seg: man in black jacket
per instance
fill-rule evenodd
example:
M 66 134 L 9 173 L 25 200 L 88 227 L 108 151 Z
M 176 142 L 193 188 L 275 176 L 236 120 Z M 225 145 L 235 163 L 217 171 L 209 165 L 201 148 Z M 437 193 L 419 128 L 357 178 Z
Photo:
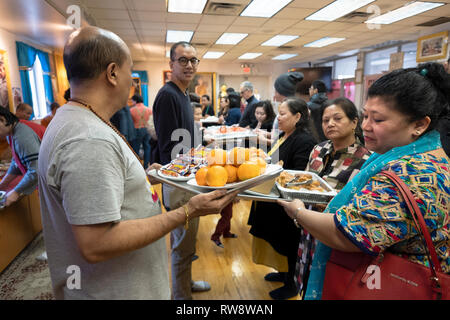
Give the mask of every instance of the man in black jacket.
M 321 142 L 327 140 L 323 132 L 322 125 L 321 114 L 321 110 L 322 106 L 328 99 L 326 92 L 326 86 L 324 82 L 320 80 L 314 80 L 309 89 L 310 100 L 307 104 L 310 111 L 312 120 L 314 124 L 314 128 L 316 131 L 318 142 Z
M 241 97 L 242 97 L 247 101 L 247 105 L 243 113 L 240 121 L 239 124 L 240 127 L 245 127 L 250 126 L 250 124 L 256 120 L 255 114 L 255 104 L 260 101 L 255 97 L 253 93 L 254 89 L 252 83 L 248 81 L 244 81 L 241 85 L 240 87 L 240 91 Z

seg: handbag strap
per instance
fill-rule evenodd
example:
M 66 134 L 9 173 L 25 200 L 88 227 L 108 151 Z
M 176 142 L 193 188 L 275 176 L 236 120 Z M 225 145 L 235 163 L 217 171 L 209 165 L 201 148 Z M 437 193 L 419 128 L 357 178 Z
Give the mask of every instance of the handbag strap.
M 422 214 L 413 195 L 409 189 L 406 185 L 394 172 L 390 171 L 382 171 L 379 173 L 389 178 L 398 188 L 404 198 L 407 205 L 416 225 L 419 229 L 425 239 L 429 254 L 431 255 L 430 267 L 433 277 L 437 278 L 436 270 L 442 273 L 441 267 L 438 259 L 436 251 Z M 429 260 L 430 260 L 430 256 L 427 255 Z

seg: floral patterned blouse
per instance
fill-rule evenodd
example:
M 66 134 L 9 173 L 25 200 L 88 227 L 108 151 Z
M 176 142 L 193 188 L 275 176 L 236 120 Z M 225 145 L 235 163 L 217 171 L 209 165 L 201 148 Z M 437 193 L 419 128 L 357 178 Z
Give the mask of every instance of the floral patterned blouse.
M 364 252 L 374 255 L 389 248 L 390 252 L 397 254 L 417 263 L 428 266 L 424 243 L 419 236 L 413 220 L 401 195 L 398 194 L 393 184 L 387 177 L 378 174 L 369 179 L 367 184 L 353 199 L 351 203 L 340 208 L 334 217 L 336 225 L 350 240 Z M 395 172 L 408 186 L 415 197 L 426 222 L 444 273 L 450 273 L 450 236 L 449 232 L 450 224 L 450 166 L 447 158 L 438 158 L 429 153 L 406 156 L 398 160 L 390 162 L 383 170 L 389 170 Z

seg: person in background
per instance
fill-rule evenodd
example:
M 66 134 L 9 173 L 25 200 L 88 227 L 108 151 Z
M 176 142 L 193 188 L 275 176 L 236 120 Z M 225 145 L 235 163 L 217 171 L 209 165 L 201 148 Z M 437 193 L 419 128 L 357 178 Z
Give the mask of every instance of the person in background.
M 31 194 L 36 188 L 38 184 L 38 178 L 37 171 L 39 152 L 41 142 L 40 138 L 36 132 L 26 124 L 21 122 L 17 117 L 8 110 L 4 108 L 0 108 L 0 137 L 7 140 L 11 148 L 12 154 L 11 165 L 0 183 L 0 190 L 7 191 L 5 198 L 5 206 L 9 206 L 20 199 L 22 196 Z M 17 185 L 12 188 L 10 186 L 13 181 L 22 174 L 24 176 Z
M 41 120 L 41 125 L 47 128 L 50 122 L 53 118 L 57 110 L 60 106 L 57 102 L 55 102 L 50 105 L 51 113 L 52 114 L 48 115 Z
M 363 118 L 362 127 L 366 148 L 374 152 L 364 164 L 359 172 L 329 203 L 324 213 L 306 209 L 302 201 L 296 200 L 291 202 L 277 201 L 284 207 L 287 214 L 319 241 L 316 245 L 305 297 L 307 299 L 321 299 L 326 268 L 331 252 L 331 248 L 346 252 L 362 252 L 374 257 L 386 250 L 419 264 L 428 265 L 427 253 L 424 247 L 422 239 L 402 196 L 391 180 L 379 173 L 384 170 L 393 172 L 404 182 L 414 196 L 430 233 L 443 273 L 450 274 L 449 238 L 450 188 L 450 167 L 449 160 L 442 148 L 439 135 L 435 130 L 439 118 L 450 113 L 450 76 L 445 71 L 442 65 L 437 63 L 424 63 L 415 68 L 396 70 L 384 75 L 373 83 L 368 90 L 368 98 L 363 109 Z
M 338 191 L 342 189 L 359 171 L 364 163 L 370 156 L 370 151 L 365 147 L 357 109 L 353 102 L 346 98 L 338 98 L 331 101 L 326 102 L 322 110 L 322 125 L 323 131 L 328 140 L 322 142 L 315 146 L 311 153 L 306 171 L 314 173 L 321 177 L 333 188 Z M 306 291 L 307 285 L 307 281 L 315 247 L 315 242 L 313 237 L 305 229 L 301 229 L 301 238 L 299 246 L 295 277 L 298 283 L 302 297 Z M 321 205 L 317 205 L 313 208 L 318 211 L 322 211 L 326 208 Z
M 274 91 L 275 89 L 273 100 L 277 103 L 281 103 L 288 97 L 294 97 L 295 95 L 298 84 L 304 79 L 303 73 L 299 72 L 289 72 L 279 75 L 274 83 Z M 275 119 L 274 119 L 271 132 L 267 131 L 268 132 L 260 131 L 258 133 L 258 141 L 268 146 L 272 144 L 274 140 L 276 140 L 279 134 L 278 121 L 278 115 L 276 115 Z
M 163 214 L 158 196 L 137 156 L 108 120 L 126 104 L 132 83 L 132 60 L 130 52 L 125 43 L 115 33 L 95 27 L 84 27 L 72 32 L 64 48 L 64 63 L 71 88 L 71 100 L 59 109 L 47 130 L 42 142 L 38 168 L 41 214 L 50 272 L 55 299 L 137 299 L 170 299 L 169 269 L 165 237 L 170 231 L 181 225 L 189 229 L 191 220 L 205 214 L 217 213 L 233 199 L 233 195 L 229 198 L 219 191 L 194 196 L 185 205 Z M 68 266 L 79 267 L 81 277 L 79 285 L 68 286 Z M 159 169 L 160 164 L 149 167 Z
M 199 103 L 199 104 L 201 103 L 201 99 L 200 96 L 199 96 L 194 92 L 189 92 L 189 97 L 191 102 Z
M 309 90 L 310 100 L 308 103 L 308 107 L 310 111 L 312 120 L 314 126 L 315 134 L 320 143 L 321 142 L 327 140 L 325 136 L 322 128 L 321 117 L 320 118 L 321 113 L 321 109 L 323 105 L 328 99 L 326 92 L 327 88 L 324 82 L 320 80 L 313 81 Z
M 157 156 L 163 166 L 172 161 L 172 153 L 175 147 L 183 146 L 185 154 L 195 146 L 194 118 L 187 90 L 196 73 L 200 61 L 196 56 L 196 49 L 187 42 L 178 42 L 171 46 L 169 63 L 172 74 L 171 81 L 167 82 L 159 91 L 154 101 L 153 112 L 156 134 L 158 138 L 156 148 Z M 178 300 L 191 300 L 193 292 L 210 290 L 210 285 L 205 281 L 192 281 L 192 260 L 195 254 L 196 237 L 199 225 L 199 218 L 190 219 L 190 227 L 186 230 L 182 225 L 171 231 L 171 262 L 173 299 Z M 184 205 L 192 197 L 192 193 L 187 193 L 163 184 L 162 188 L 164 204 L 167 210 Z M 175 140 L 171 137 L 175 130 L 181 133 L 181 128 L 185 136 L 178 136 Z
M 249 216 L 248 223 L 251 227 L 250 232 L 253 236 L 253 259 L 255 263 L 262 264 L 276 269 L 280 272 L 270 273 L 265 276 L 265 281 L 277 281 L 284 282 L 283 286 L 274 290 L 269 293 L 273 299 L 282 300 L 296 296 L 299 290 L 294 278 L 300 235 L 300 231 L 292 220 L 284 212 L 283 207 L 276 203 L 254 201 Z M 305 170 L 308 163 L 309 156 L 316 142 L 308 129 L 309 113 L 306 102 L 298 98 L 287 98 L 279 107 L 279 127 L 283 132 L 272 146 L 268 154 L 276 164 L 279 160 L 283 161 L 283 169 L 288 170 Z
M 240 104 L 240 97 L 235 91 L 234 93 L 230 93 L 228 96 L 229 105 L 228 106 L 228 111 L 226 116 L 224 119 L 224 124 L 228 126 L 230 126 L 238 124 L 240 119 L 241 119 Z
M 130 107 L 129 109 L 128 105 L 118 111 L 111 117 L 110 121 L 119 131 L 126 139 L 130 145 L 136 138 L 136 130 L 134 127 L 134 123 L 130 111 Z
M 244 128 L 249 127 L 252 122 L 256 120 L 254 113 L 254 106 L 258 101 L 254 95 L 254 88 L 252 83 L 248 81 L 243 81 L 240 86 L 240 94 L 243 99 L 248 103 L 244 110 L 241 118 L 239 122 L 239 126 Z
M 219 121 L 217 121 L 221 124 L 225 122 L 225 118 L 227 117 L 229 109 L 229 101 L 228 96 L 224 96 L 220 98 L 219 109 L 218 115 Z
M 150 136 L 146 128 L 146 124 L 152 114 L 151 109 L 147 107 L 143 104 L 143 100 L 141 96 L 137 95 L 133 95 L 131 99 L 132 103 L 132 107 L 130 109 L 130 113 L 133 120 L 134 127 L 136 132 L 136 137 L 131 143 L 132 147 L 136 154 L 140 155 L 139 154 L 140 149 L 142 144 L 144 154 L 143 165 L 146 169 L 150 162 Z
M 31 117 L 33 113 L 33 107 L 26 103 L 20 103 L 16 108 L 16 112 L 15 114 L 18 119 L 25 120 L 30 120 Z
M 210 116 L 214 116 L 214 108 L 211 104 L 210 98 L 209 95 L 205 95 L 202 95 L 201 99 L 202 111 L 202 117 L 205 118 L 209 117 Z
M 262 130 L 269 132 L 272 130 L 273 122 L 276 116 L 273 110 L 273 107 L 270 100 L 262 100 L 255 104 L 255 116 L 256 120 L 250 126 L 251 129 Z

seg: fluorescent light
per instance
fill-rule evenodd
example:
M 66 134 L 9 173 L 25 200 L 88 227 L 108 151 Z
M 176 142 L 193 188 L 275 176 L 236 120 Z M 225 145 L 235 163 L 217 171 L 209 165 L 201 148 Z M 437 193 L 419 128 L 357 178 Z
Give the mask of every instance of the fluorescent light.
M 221 36 L 216 42 L 216 44 L 233 45 L 237 44 L 238 43 L 246 37 L 249 35 L 245 33 L 225 33 L 221 35 Z
M 378 24 L 390 24 L 404 19 L 438 7 L 444 5 L 444 3 L 430 2 L 422 2 L 418 1 L 389 12 L 384 14 L 365 21 L 365 23 Z
M 210 51 L 206 52 L 203 56 L 204 59 L 217 59 L 221 57 L 223 54 L 224 56 L 224 52 Z
M 322 47 L 330 45 L 337 42 L 345 40 L 347 38 L 337 38 L 329 37 L 325 37 L 320 39 L 304 45 L 304 47 Z
M 194 0 L 196 1 L 188 0 L 169 0 L 168 3 L 168 12 L 177 13 L 188 13 L 201 14 L 206 4 L 207 0 Z
M 175 43 L 181 41 L 191 42 L 190 41 L 193 35 L 193 31 L 181 31 L 169 30 L 167 31 L 166 42 L 171 43 Z
M 265 42 L 260 45 L 262 46 L 280 46 L 293 40 L 299 38 L 299 36 L 285 35 L 279 35 L 275 36 Z
M 293 0 L 253 0 L 245 9 L 239 16 L 256 17 L 262 17 L 267 18 L 271 17 L 292 1 Z
M 271 59 L 273 60 L 286 60 L 294 57 L 298 55 L 299 54 L 282 54 L 277 56 L 273 58 Z
M 246 53 L 242 55 L 237 59 L 246 59 L 251 60 L 249 59 L 254 59 L 262 55 L 262 53 Z
M 170 49 L 167 49 L 166 52 L 166 58 L 170 58 Z
M 305 20 L 330 21 L 333 21 L 370 3 L 376 0 L 337 0 L 323 8 L 317 11 L 311 15 L 305 18 Z

